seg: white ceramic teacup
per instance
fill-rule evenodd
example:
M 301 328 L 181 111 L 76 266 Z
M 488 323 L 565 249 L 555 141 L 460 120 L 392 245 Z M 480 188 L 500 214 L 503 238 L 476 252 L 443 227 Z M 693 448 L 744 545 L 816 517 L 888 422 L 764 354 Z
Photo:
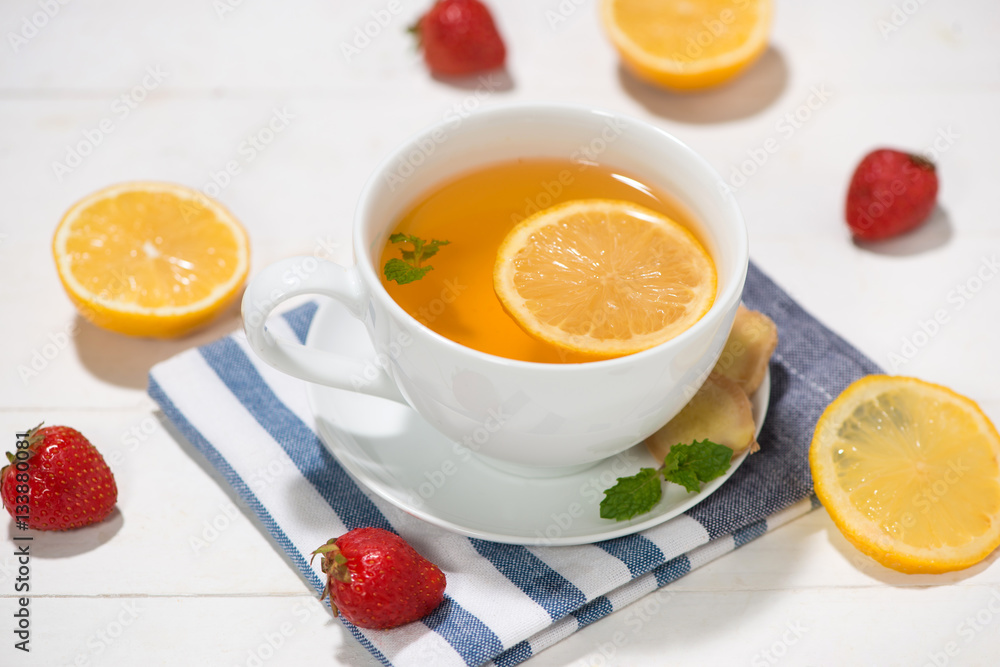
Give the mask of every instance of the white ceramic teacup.
M 707 375 L 721 353 L 741 297 L 748 264 L 747 232 L 740 210 L 722 180 L 702 158 L 672 136 L 644 122 L 616 114 L 577 106 L 534 104 L 492 108 L 434 126 L 405 143 L 381 163 L 363 190 L 353 226 L 354 267 L 346 267 L 308 257 L 289 258 L 266 268 L 248 285 L 242 304 L 245 330 L 251 347 L 270 365 L 304 380 L 405 402 L 445 436 L 470 448 L 497 465 L 524 474 L 558 474 L 618 454 L 657 430 L 679 411 Z M 430 189 L 456 175 L 491 163 L 530 157 L 594 160 L 641 176 L 647 184 L 673 194 L 695 217 L 719 272 L 715 304 L 702 319 L 674 339 L 640 353 L 609 360 L 576 364 L 543 364 L 506 359 L 467 348 L 428 329 L 396 304 L 381 284 L 378 263 L 387 238 L 403 212 Z M 377 355 L 370 359 L 351 358 L 276 339 L 264 328 L 268 314 L 282 301 L 305 293 L 333 297 L 364 323 Z

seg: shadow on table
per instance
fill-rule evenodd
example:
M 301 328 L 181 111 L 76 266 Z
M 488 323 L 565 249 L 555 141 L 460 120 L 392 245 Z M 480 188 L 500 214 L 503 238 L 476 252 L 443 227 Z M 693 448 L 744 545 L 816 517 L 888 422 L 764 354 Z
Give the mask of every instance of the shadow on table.
M 884 584 L 896 587 L 931 586 L 952 584 L 975 576 L 987 569 L 1000 558 L 1000 548 L 982 561 L 966 569 L 942 574 L 907 574 L 887 568 L 864 554 L 856 548 L 831 524 L 827 530 L 830 544 L 858 571 Z
M 900 236 L 882 241 L 867 241 L 853 240 L 856 247 L 874 253 L 887 256 L 909 256 L 919 254 L 946 245 L 953 235 L 953 226 L 947 212 L 939 206 L 935 206 L 927 222 L 918 228 Z
M 79 358 L 88 371 L 102 380 L 118 386 L 137 389 L 145 389 L 148 381 L 147 377 L 152 366 L 190 348 L 200 346 L 232 333 L 241 327 L 240 310 L 240 298 L 233 303 L 208 326 L 189 335 L 176 339 L 163 340 L 125 336 L 99 328 L 77 315 L 77 333 L 74 338 Z
M 23 542 L 19 544 L 30 544 L 30 553 L 32 557 L 53 559 L 72 557 L 89 552 L 103 545 L 116 535 L 123 526 L 124 519 L 120 510 L 116 507 L 105 521 L 82 528 L 66 531 L 37 531 L 25 532 L 17 529 L 13 520 L 9 521 L 9 537 L 31 536 L 31 542 Z
M 514 89 L 515 85 L 514 79 L 506 68 L 502 68 L 481 74 L 474 74 L 466 76 L 444 76 L 432 73 L 431 77 L 438 82 L 446 84 L 457 89 L 477 92 L 477 97 L 484 97 L 497 92 L 506 92 Z
M 671 92 L 646 83 L 635 77 L 623 66 L 619 65 L 619 77 L 623 90 L 650 112 L 666 119 L 695 124 L 705 124 L 725 122 L 750 117 L 771 105 L 782 93 L 787 85 L 788 71 L 786 60 L 777 48 L 770 46 L 755 64 L 732 81 L 718 88 L 688 92 Z

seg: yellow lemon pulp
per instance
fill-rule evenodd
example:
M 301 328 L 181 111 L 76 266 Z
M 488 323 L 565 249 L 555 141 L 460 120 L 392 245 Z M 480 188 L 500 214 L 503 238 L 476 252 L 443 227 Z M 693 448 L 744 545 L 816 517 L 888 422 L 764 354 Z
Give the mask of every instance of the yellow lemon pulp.
M 692 90 L 714 86 L 728 81 L 753 63 L 766 50 L 773 11 L 772 0 L 602 0 L 602 20 L 611 39 L 627 67 L 639 77 L 655 84 L 679 90 Z
M 528 334 L 571 351 L 606 358 L 638 352 L 673 338 L 693 325 L 708 311 L 715 299 L 717 275 L 713 262 L 699 242 L 685 227 L 663 215 L 627 201 L 590 199 L 570 201 L 536 213 L 511 230 L 499 247 L 494 272 L 494 289 L 505 310 Z
M 871 375 L 852 384 L 828 407 L 818 422 L 810 450 L 810 463 L 816 492 L 841 532 L 859 549 L 886 566 L 904 572 L 937 573 L 970 567 L 1000 546 L 1000 435 L 974 402 L 946 388 L 910 378 Z
M 168 183 L 139 182 L 119 184 L 94 193 L 74 205 L 64 216 L 54 235 L 53 250 L 58 274 L 69 296 L 85 318 L 103 328 L 130 335 L 160 337 L 179 337 L 209 320 L 235 299 L 247 276 L 249 265 L 249 243 L 245 230 L 225 208 L 194 190 Z

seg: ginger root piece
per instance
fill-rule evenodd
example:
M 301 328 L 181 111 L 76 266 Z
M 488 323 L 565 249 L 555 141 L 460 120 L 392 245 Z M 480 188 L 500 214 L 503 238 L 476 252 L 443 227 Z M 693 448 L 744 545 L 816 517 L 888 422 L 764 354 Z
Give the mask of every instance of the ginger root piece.
M 748 448 L 755 452 L 759 447 L 755 439 L 755 427 L 750 400 L 739 384 L 723 375 L 712 373 L 687 405 L 669 422 L 646 440 L 647 447 L 652 456 L 661 462 L 674 444 L 686 444 L 706 439 L 733 449 L 734 457 Z
M 771 357 L 778 343 L 778 334 L 776 325 L 769 317 L 757 311 L 752 311 L 740 305 L 737 312 L 732 329 L 723 351 L 713 371 L 736 382 L 748 396 L 753 394 L 761 384 Z

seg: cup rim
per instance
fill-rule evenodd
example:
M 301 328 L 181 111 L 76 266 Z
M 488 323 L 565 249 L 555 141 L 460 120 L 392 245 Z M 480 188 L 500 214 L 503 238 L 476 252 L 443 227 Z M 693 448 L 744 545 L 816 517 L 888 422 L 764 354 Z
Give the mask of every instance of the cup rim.
M 716 189 L 728 211 L 738 224 L 737 253 L 742 260 L 734 270 L 732 278 L 718 294 L 709 311 L 690 327 L 673 338 L 645 350 L 615 358 L 582 362 L 552 363 L 512 359 L 474 349 L 443 336 L 414 318 L 393 299 L 385 288 L 363 242 L 363 231 L 373 195 L 383 174 L 387 173 L 422 139 L 426 139 L 436 132 L 446 131 L 452 120 L 445 119 L 424 128 L 408 137 L 381 160 L 366 181 L 359 198 L 352 227 L 352 244 L 355 256 L 355 267 L 362 275 L 362 282 L 370 296 L 394 317 L 409 323 L 409 333 L 426 337 L 448 348 L 482 362 L 506 367 L 565 373 L 580 369 L 597 368 L 612 370 L 617 366 L 643 362 L 645 358 L 669 353 L 670 348 L 684 346 L 690 338 L 698 336 L 717 319 L 725 304 L 739 303 L 749 264 L 749 238 L 745 220 L 732 192 L 721 176 L 700 154 L 671 134 L 647 121 L 629 115 L 582 104 L 521 102 L 501 104 L 475 111 L 463 118 L 463 123 L 472 118 L 484 123 L 492 117 L 515 114 L 579 114 L 621 119 L 653 133 L 682 152 L 692 164 L 716 181 Z

